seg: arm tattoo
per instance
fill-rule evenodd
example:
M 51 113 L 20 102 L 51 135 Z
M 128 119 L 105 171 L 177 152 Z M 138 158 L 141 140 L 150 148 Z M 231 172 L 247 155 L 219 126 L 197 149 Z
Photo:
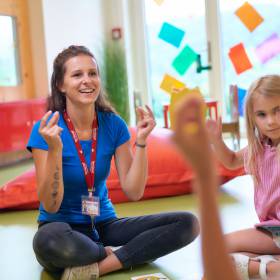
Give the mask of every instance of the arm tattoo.
M 55 170 L 53 178 L 54 180 L 52 184 L 51 183 L 52 188 L 52 192 L 51 195 L 53 199 L 53 206 L 55 206 L 57 202 L 56 199 L 58 194 L 59 182 L 59 170 L 58 166 L 56 166 L 56 170 Z

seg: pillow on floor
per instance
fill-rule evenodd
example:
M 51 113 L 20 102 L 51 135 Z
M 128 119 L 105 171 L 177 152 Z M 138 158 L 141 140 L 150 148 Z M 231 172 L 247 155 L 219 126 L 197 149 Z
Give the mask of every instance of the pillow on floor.
M 0 209 L 19 209 L 17 210 L 26 209 L 34 209 L 38 208 L 39 204 L 36 188 L 36 184 L 35 171 L 33 167 L 31 170 L 26 172 L 5 184 L 4 186 L 0 188 Z
M 167 196 L 180 195 L 192 192 L 191 186 L 191 182 L 194 176 L 191 169 L 185 162 L 173 144 L 170 139 L 171 131 L 167 129 L 159 128 L 155 128 L 148 139 L 148 146 L 147 150 L 148 158 L 148 167 L 149 173 L 144 195 L 142 199 L 146 199 Z M 33 169 L 19 176 L 13 180 L 5 184 L 0 190 L 0 209 L 35 209 L 39 206 L 36 188 L 35 170 Z M 119 182 L 116 169 L 113 162 L 110 175 L 107 182 L 110 197 L 113 203 L 124 202 L 128 200 L 122 191 Z M 218 164 L 218 175 L 223 183 L 237 176 L 245 174 L 243 168 L 234 171 L 226 169 L 222 164 Z M 132 145 L 134 145 L 136 134 L 136 128 L 130 128 Z

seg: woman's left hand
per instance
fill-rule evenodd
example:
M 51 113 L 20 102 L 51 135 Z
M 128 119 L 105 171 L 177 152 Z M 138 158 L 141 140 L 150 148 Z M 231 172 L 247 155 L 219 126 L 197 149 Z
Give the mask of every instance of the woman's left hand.
M 149 106 L 145 105 L 146 109 L 145 111 L 143 108 L 139 107 L 136 110 L 138 118 L 137 125 L 137 129 L 136 142 L 139 144 L 146 144 L 146 139 L 150 133 L 156 125 L 156 124 L 153 112 L 152 111 Z

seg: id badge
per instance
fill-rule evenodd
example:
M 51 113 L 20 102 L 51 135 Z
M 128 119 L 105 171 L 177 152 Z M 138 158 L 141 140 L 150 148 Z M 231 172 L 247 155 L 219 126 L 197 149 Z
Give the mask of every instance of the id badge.
M 100 214 L 100 206 L 99 197 L 93 196 L 82 196 L 82 214 L 86 215 L 95 216 L 101 215 Z

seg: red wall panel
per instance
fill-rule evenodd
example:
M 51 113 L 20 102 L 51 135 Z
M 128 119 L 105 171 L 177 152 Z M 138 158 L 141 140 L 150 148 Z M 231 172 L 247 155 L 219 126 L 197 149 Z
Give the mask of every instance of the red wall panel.
M 33 124 L 42 117 L 46 110 L 46 99 L 39 99 L 37 100 L 32 100 L 12 102 L 0 103 L 0 152 L 12 152 L 17 151 L 24 150 L 28 140 Z

